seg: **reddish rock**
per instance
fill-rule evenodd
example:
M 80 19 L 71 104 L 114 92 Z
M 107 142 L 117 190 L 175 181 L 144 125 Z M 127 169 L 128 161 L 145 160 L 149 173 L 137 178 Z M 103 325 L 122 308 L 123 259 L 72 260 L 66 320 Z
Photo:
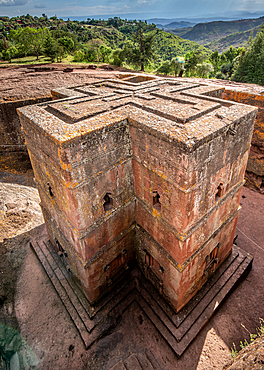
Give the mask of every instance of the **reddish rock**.
M 177 312 L 189 301 L 231 252 L 239 210 L 240 197 L 257 109 L 246 105 L 223 101 L 218 98 L 223 92 L 222 88 L 203 86 L 173 80 L 127 76 L 124 80 L 103 80 L 98 83 L 53 91 L 53 95 L 64 100 L 20 108 L 19 113 L 40 194 L 43 212 L 51 241 L 59 253 L 66 251 L 68 262 L 91 303 L 97 300 L 113 286 L 136 261 L 145 275 L 171 304 Z

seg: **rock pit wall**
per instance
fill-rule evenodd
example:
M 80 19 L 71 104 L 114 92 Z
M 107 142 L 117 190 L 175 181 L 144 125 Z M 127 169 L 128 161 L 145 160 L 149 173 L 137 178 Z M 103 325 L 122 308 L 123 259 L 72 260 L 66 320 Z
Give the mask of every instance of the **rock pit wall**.
M 123 72 L 102 71 L 93 71 L 83 68 L 77 68 L 71 73 L 65 73 L 65 67 L 55 64 L 50 67 L 37 65 L 28 67 L 12 67 L 0 69 L 0 171 L 11 170 L 17 168 L 21 168 L 26 172 L 31 166 L 30 162 L 16 109 L 27 105 L 31 105 L 45 101 L 52 100 L 50 90 L 54 88 L 65 86 L 82 84 L 88 81 L 96 80 L 103 77 L 110 76 L 117 76 Z
M 0 99 L 0 154 L 1 158 L 0 163 L 0 168 L 5 169 L 8 161 L 8 167 L 18 168 L 22 166 L 25 171 L 31 167 L 23 134 L 22 133 L 19 118 L 16 109 L 25 106 L 39 103 L 50 100 L 52 99 L 51 94 L 44 94 L 33 98 L 23 97 L 19 99 L 6 98 Z
M 222 95 L 222 98 L 231 101 L 235 101 L 241 103 L 250 105 L 258 108 L 258 113 L 256 117 L 255 122 L 254 130 L 251 143 L 251 147 L 248 161 L 246 175 L 247 185 L 252 188 L 264 193 L 264 95 L 262 94 L 245 92 L 241 91 L 236 91 L 229 89 L 225 89 Z

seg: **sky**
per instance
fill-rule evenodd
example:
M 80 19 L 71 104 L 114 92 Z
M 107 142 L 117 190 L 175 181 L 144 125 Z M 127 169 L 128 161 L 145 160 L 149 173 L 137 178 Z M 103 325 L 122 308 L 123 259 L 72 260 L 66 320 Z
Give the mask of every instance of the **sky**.
M 264 16 L 264 0 L 55 0 L 0 0 L 0 16 L 6 15 L 10 17 L 25 14 L 40 16 L 44 13 L 49 16 L 65 17 L 67 16 L 71 17 L 78 16 L 90 17 L 100 15 L 104 18 L 116 16 L 121 16 L 132 20 L 134 15 L 136 19 L 162 18 L 167 18 L 202 17 L 210 15 L 221 14 L 225 13 L 227 15 L 234 11 L 258 12 L 263 10 Z

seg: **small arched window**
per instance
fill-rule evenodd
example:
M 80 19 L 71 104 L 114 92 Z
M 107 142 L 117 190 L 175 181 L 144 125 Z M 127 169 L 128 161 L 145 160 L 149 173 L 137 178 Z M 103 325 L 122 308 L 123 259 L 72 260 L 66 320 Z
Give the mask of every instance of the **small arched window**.
M 106 212 L 112 209 L 113 207 L 113 199 L 111 193 L 106 193 L 103 199 L 104 201 L 103 205 L 104 209 L 105 213 Z
M 223 196 L 224 192 L 224 187 L 223 183 L 220 183 L 218 187 L 217 186 L 217 191 L 215 195 L 215 202 L 216 202 Z
M 153 209 L 154 207 L 157 211 L 161 212 L 161 209 L 160 196 L 157 191 L 153 191 Z

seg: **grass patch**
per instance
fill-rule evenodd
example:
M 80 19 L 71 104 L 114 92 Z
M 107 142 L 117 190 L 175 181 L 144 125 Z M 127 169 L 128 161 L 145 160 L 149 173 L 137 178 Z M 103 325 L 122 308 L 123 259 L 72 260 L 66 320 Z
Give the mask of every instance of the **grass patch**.
M 256 328 L 256 332 L 258 333 L 252 334 L 242 323 L 241 326 L 249 333 L 250 337 L 250 341 L 248 342 L 245 338 L 244 342 L 242 341 L 240 341 L 240 348 L 242 349 L 246 347 L 251 343 L 257 338 L 261 336 L 264 332 L 264 319 L 260 318 L 259 320 L 260 322 L 260 326 Z M 233 358 L 236 357 L 239 352 L 240 351 L 236 349 L 235 343 L 233 343 L 233 348 L 231 348 L 231 354 Z
M 10 63 L 7 61 L 0 61 L 0 65 L 3 66 L 11 66 L 25 64 L 25 65 L 30 64 L 38 64 L 49 63 L 49 59 L 48 58 L 44 56 L 40 56 L 38 61 L 35 56 L 27 56 L 25 57 L 12 59 L 11 63 Z
M 5 67 L 16 66 L 38 64 L 48 64 L 46 63 L 52 64 L 49 58 L 44 56 L 39 56 L 39 58 L 37 61 L 36 56 L 25 56 L 27 57 L 16 58 L 12 59 L 11 63 L 7 61 L 0 60 L 0 67 Z M 68 56 L 64 58 L 61 62 L 54 62 L 54 64 L 69 65 L 69 64 L 78 66 L 82 66 L 84 67 L 89 65 L 90 64 L 96 65 L 99 67 L 102 65 L 108 64 L 109 63 L 91 62 L 75 62 L 74 60 L 74 56 L 69 54 Z

